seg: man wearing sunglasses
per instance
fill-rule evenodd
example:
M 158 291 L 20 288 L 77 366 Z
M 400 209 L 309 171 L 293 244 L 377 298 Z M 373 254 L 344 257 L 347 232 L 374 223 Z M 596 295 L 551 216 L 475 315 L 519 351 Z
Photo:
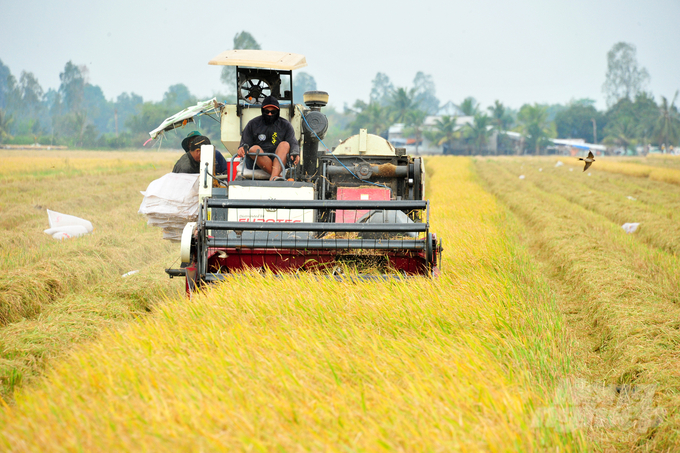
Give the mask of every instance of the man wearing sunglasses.
M 253 169 L 254 165 L 270 174 L 270 180 L 279 179 L 282 171 L 279 159 L 267 156 L 257 156 L 257 162 L 244 151 L 244 144 L 249 146 L 249 155 L 257 152 L 266 153 L 275 153 L 286 166 L 289 156 L 294 165 L 299 164 L 299 145 L 293 128 L 289 121 L 279 116 L 280 110 L 278 100 L 272 96 L 266 96 L 262 103 L 262 115 L 249 121 L 242 133 L 241 145 L 237 153 L 239 157 L 245 158 L 246 168 Z

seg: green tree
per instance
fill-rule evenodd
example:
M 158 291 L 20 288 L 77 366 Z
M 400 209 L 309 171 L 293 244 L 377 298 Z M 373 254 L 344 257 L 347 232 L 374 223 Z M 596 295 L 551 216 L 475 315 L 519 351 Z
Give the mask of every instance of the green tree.
M 510 137 L 501 132 L 510 130 L 512 128 L 515 121 L 510 109 L 506 108 L 500 101 L 496 100 L 493 105 L 488 107 L 491 123 L 495 130 L 498 131 L 496 149 L 496 153 L 507 154 L 513 151 L 514 145 Z
M 533 151 L 537 155 L 541 154 L 551 143 L 550 139 L 556 135 L 554 128 L 554 124 L 548 121 L 548 116 L 547 107 L 537 104 L 532 105 L 526 104 L 520 108 L 518 115 L 519 129 L 525 139 L 526 148 Z
M 591 103 L 577 101 L 573 101 L 568 105 L 566 109 L 557 113 L 555 117 L 555 122 L 557 137 L 562 138 L 580 138 L 589 143 L 596 143 L 595 136 L 598 125 L 602 130 L 606 125 L 603 114 L 598 112 Z
M 653 136 L 659 112 L 659 108 L 654 99 L 649 93 L 643 92 L 639 92 L 635 97 L 634 101 L 627 98 L 622 98 L 607 111 L 605 115 L 606 126 L 604 131 L 605 136 L 609 135 L 615 123 L 627 120 L 632 121 L 635 125 L 635 137 L 637 142 L 641 144 L 647 145 Z M 609 133 L 606 128 L 610 128 Z
M 38 117 L 42 108 L 42 99 L 44 94 L 42 88 L 33 74 L 29 72 L 22 71 L 19 82 L 19 89 L 21 93 L 21 103 L 23 112 L 29 117 L 34 119 Z
M 644 90 L 649 81 L 650 77 L 646 69 L 638 67 L 636 55 L 636 49 L 634 45 L 623 42 L 617 42 L 610 50 L 607 54 L 607 68 L 606 79 L 602 87 L 608 106 L 613 105 L 622 98 L 626 98 L 630 100 L 634 99 L 636 95 Z
M 246 31 L 241 31 L 234 36 L 233 41 L 233 49 L 238 49 L 261 50 L 260 45 L 250 33 Z M 236 71 L 234 66 L 223 66 L 220 77 L 221 82 L 225 84 L 229 93 L 230 94 L 234 94 L 236 89 Z
M 415 89 L 408 89 L 399 87 L 394 91 L 391 97 L 389 105 L 392 111 L 391 120 L 398 123 L 406 123 L 410 112 L 418 109 L 419 105 L 415 99 Z
M 460 110 L 462 111 L 464 116 L 473 116 L 477 114 L 479 110 L 479 106 L 476 100 L 472 97 L 466 97 L 463 101 L 459 106 Z
M 0 109 L 6 109 L 9 99 L 8 100 L 10 89 L 8 85 L 10 75 L 11 77 L 11 72 L 9 68 L 0 59 Z
M 309 91 L 313 91 L 317 90 L 317 85 L 315 80 L 313 76 L 305 72 L 299 72 L 294 76 L 293 87 L 294 98 L 293 100 L 295 104 L 303 104 L 303 96 L 305 92 Z
M 46 101 L 49 111 L 52 133 L 52 138 L 53 142 L 60 134 L 59 124 L 61 116 L 63 115 L 63 106 L 60 93 L 56 90 L 52 89 L 49 89 L 45 96 Z
M 187 86 L 183 84 L 176 84 L 169 87 L 167 91 L 163 94 L 162 104 L 170 110 L 175 111 L 179 111 L 197 103 L 197 98 L 191 94 Z
M 514 118 L 506 107 L 498 100 L 495 100 L 493 106 L 489 106 L 488 109 L 490 113 L 490 119 L 491 123 L 497 131 L 502 131 L 509 130 L 512 126 L 514 122 Z
M 21 100 L 21 91 L 15 77 L 10 72 L 6 78 L 4 87 L 5 107 L 4 107 L 6 114 L 10 115 L 14 120 L 10 126 L 13 132 L 18 127 L 21 118 L 23 114 Z
M 427 112 L 417 109 L 408 112 L 407 117 L 406 115 L 404 134 L 408 136 L 414 136 L 415 140 L 415 152 L 417 156 L 419 153 L 419 146 L 423 138 L 424 123 L 427 116 Z
M 354 119 L 349 125 L 352 134 L 356 134 L 362 128 L 368 129 L 369 133 L 385 137 L 391 122 L 389 112 L 389 108 L 381 106 L 378 102 L 372 102 L 368 104 L 362 101 L 356 101 L 354 105 L 354 111 L 356 115 Z
M 144 102 L 139 108 L 139 113 L 128 118 L 128 119 L 124 125 L 134 134 L 148 137 L 148 132 L 153 130 L 167 118 L 176 112 L 176 110 L 171 109 L 162 103 Z
M 89 121 L 88 123 L 93 125 L 97 131 L 104 132 L 108 132 L 111 121 L 114 115 L 114 108 L 112 103 L 106 100 L 102 90 L 99 86 L 86 83 L 84 90 L 83 109 L 87 114 Z M 89 136 L 93 132 L 90 128 L 86 133 L 88 140 L 93 139 Z
M 114 108 L 114 117 L 112 118 L 108 130 L 118 133 L 128 128 L 124 125 L 126 125 L 128 118 L 129 118 L 137 113 L 143 103 L 143 98 L 135 93 L 121 93 L 116 99 L 113 106 Z
M 443 147 L 444 154 L 451 154 L 453 149 L 454 140 L 460 136 L 457 125 L 457 116 L 444 115 L 442 117 L 435 119 L 433 130 L 426 131 L 426 137 L 431 141 L 439 146 Z
M 431 75 L 427 75 L 419 71 L 415 76 L 413 83 L 415 102 L 419 105 L 420 109 L 431 115 L 435 115 L 439 108 L 439 101 L 435 95 L 435 85 Z
M 640 137 L 640 125 L 631 117 L 623 117 L 612 123 L 608 124 L 605 130 L 605 137 L 603 141 L 604 144 L 620 147 L 627 151 L 635 152 L 635 147 L 639 141 L 637 137 Z
M 474 146 L 478 154 L 483 154 L 483 150 L 488 144 L 489 139 L 493 133 L 492 121 L 490 117 L 483 113 L 476 113 L 473 118 L 473 122 L 465 125 L 464 130 L 464 134 Z
M 13 122 L 13 118 L 6 113 L 1 107 L 0 110 L 0 143 L 3 143 L 7 139 L 11 139 L 10 130 L 11 123 Z
M 680 142 L 680 115 L 675 104 L 678 97 L 678 92 L 677 90 L 670 104 L 666 97 L 662 96 L 659 108 L 659 115 L 656 122 L 655 135 L 657 144 L 668 146 L 678 146 Z
M 389 105 L 392 95 L 394 91 L 394 87 L 388 76 L 384 73 L 378 72 L 372 82 L 370 95 L 369 98 L 369 103 L 377 103 L 381 106 Z
M 83 104 L 85 85 L 85 78 L 83 74 L 82 68 L 75 65 L 70 61 L 65 66 L 64 71 L 59 76 L 61 82 L 59 90 L 64 107 L 66 113 L 78 112 L 82 110 Z

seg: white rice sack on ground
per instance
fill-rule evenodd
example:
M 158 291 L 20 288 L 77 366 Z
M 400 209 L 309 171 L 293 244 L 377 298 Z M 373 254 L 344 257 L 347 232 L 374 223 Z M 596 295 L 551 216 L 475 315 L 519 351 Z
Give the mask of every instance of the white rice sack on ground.
M 50 235 L 55 239 L 59 240 L 82 236 L 91 233 L 94 229 L 92 224 L 90 221 L 74 216 L 52 211 L 48 209 L 47 211 L 50 228 L 45 230 L 43 232 Z
M 89 221 L 78 217 L 57 212 L 47 209 L 47 211 L 50 228 L 55 228 L 67 226 L 81 225 L 81 226 L 85 227 L 88 233 L 90 233 L 94 230 L 92 223 Z

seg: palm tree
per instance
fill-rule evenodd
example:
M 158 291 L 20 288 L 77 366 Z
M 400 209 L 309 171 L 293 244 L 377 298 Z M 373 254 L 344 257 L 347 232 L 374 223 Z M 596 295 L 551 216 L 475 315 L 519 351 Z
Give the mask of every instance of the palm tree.
M 427 112 L 420 110 L 411 110 L 407 116 L 406 121 L 406 125 L 408 126 L 404 131 L 405 135 L 409 135 L 413 134 L 415 137 L 415 145 L 416 147 L 415 152 L 418 156 L 419 148 L 419 144 L 423 136 L 424 122 L 427 116 Z
M 632 117 L 622 117 L 613 124 L 609 124 L 605 130 L 605 137 L 603 141 L 604 144 L 618 146 L 623 148 L 626 150 L 633 150 L 638 141 L 636 137 L 638 137 L 640 132 L 640 126 Z
M 453 141 L 460 136 L 457 126 L 457 116 L 450 116 L 446 115 L 435 120 L 434 126 L 434 130 L 430 131 L 426 131 L 426 135 L 430 141 L 434 142 L 439 146 L 449 147 L 453 145 Z
M 550 138 L 555 136 L 554 125 L 549 122 L 547 108 L 537 104 L 532 105 L 524 104 L 518 113 L 519 129 L 523 135 L 528 149 L 533 149 L 536 155 L 540 154 L 540 151 L 551 143 Z
M 479 111 L 479 106 L 476 100 L 472 97 L 467 97 L 462 102 L 459 107 L 465 116 L 472 116 L 476 115 Z
M 465 134 L 475 146 L 478 154 L 482 154 L 482 148 L 488 144 L 488 140 L 493 131 L 491 124 L 491 118 L 483 113 L 478 113 L 474 115 L 473 123 L 466 124 L 465 129 Z
M 501 131 L 507 130 L 511 127 L 514 120 L 505 107 L 502 103 L 496 100 L 493 106 L 489 106 L 487 110 L 490 112 L 491 122 L 496 130 Z
M 504 153 L 513 148 L 511 140 L 504 132 L 510 129 L 514 123 L 514 119 L 507 108 L 500 102 L 496 100 L 493 106 L 489 106 L 488 109 L 490 113 L 491 122 L 498 133 L 497 138 L 496 154 L 500 151 Z
M 677 90 L 670 104 L 665 97 L 661 97 L 661 104 L 659 108 L 659 116 L 656 122 L 655 133 L 655 137 L 659 143 L 668 146 L 673 145 L 677 145 L 680 140 L 680 115 L 677 108 L 674 104 L 678 96 L 678 92 Z
M 407 90 L 406 88 L 398 88 L 393 93 L 389 105 L 392 110 L 391 120 L 398 123 L 406 123 L 410 112 L 418 109 L 418 104 L 415 98 L 415 93 L 414 89 Z
M 389 109 L 381 106 L 378 102 L 372 102 L 367 105 L 363 103 L 355 103 L 355 107 L 361 109 L 357 114 L 355 119 L 350 125 L 355 131 L 361 128 L 365 128 L 372 134 L 383 136 L 390 126 Z
M 9 115 L 2 109 L 0 109 L 0 143 L 2 143 L 5 138 L 11 138 L 10 131 L 10 126 L 13 121 L 13 117 Z

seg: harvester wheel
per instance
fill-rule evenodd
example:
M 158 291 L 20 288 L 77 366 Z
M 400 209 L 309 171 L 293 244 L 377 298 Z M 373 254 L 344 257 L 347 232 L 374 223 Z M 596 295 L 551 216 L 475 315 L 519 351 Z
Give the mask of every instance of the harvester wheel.
M 428 274 L 432 273 L 434 265 L 433 260 L 433 254 L 434 250 L 433 245 L 434 239 L 432 233 L 428 233 L 426 237 L 426 248 L 425 252 L 426 256 L 426 262 Z

